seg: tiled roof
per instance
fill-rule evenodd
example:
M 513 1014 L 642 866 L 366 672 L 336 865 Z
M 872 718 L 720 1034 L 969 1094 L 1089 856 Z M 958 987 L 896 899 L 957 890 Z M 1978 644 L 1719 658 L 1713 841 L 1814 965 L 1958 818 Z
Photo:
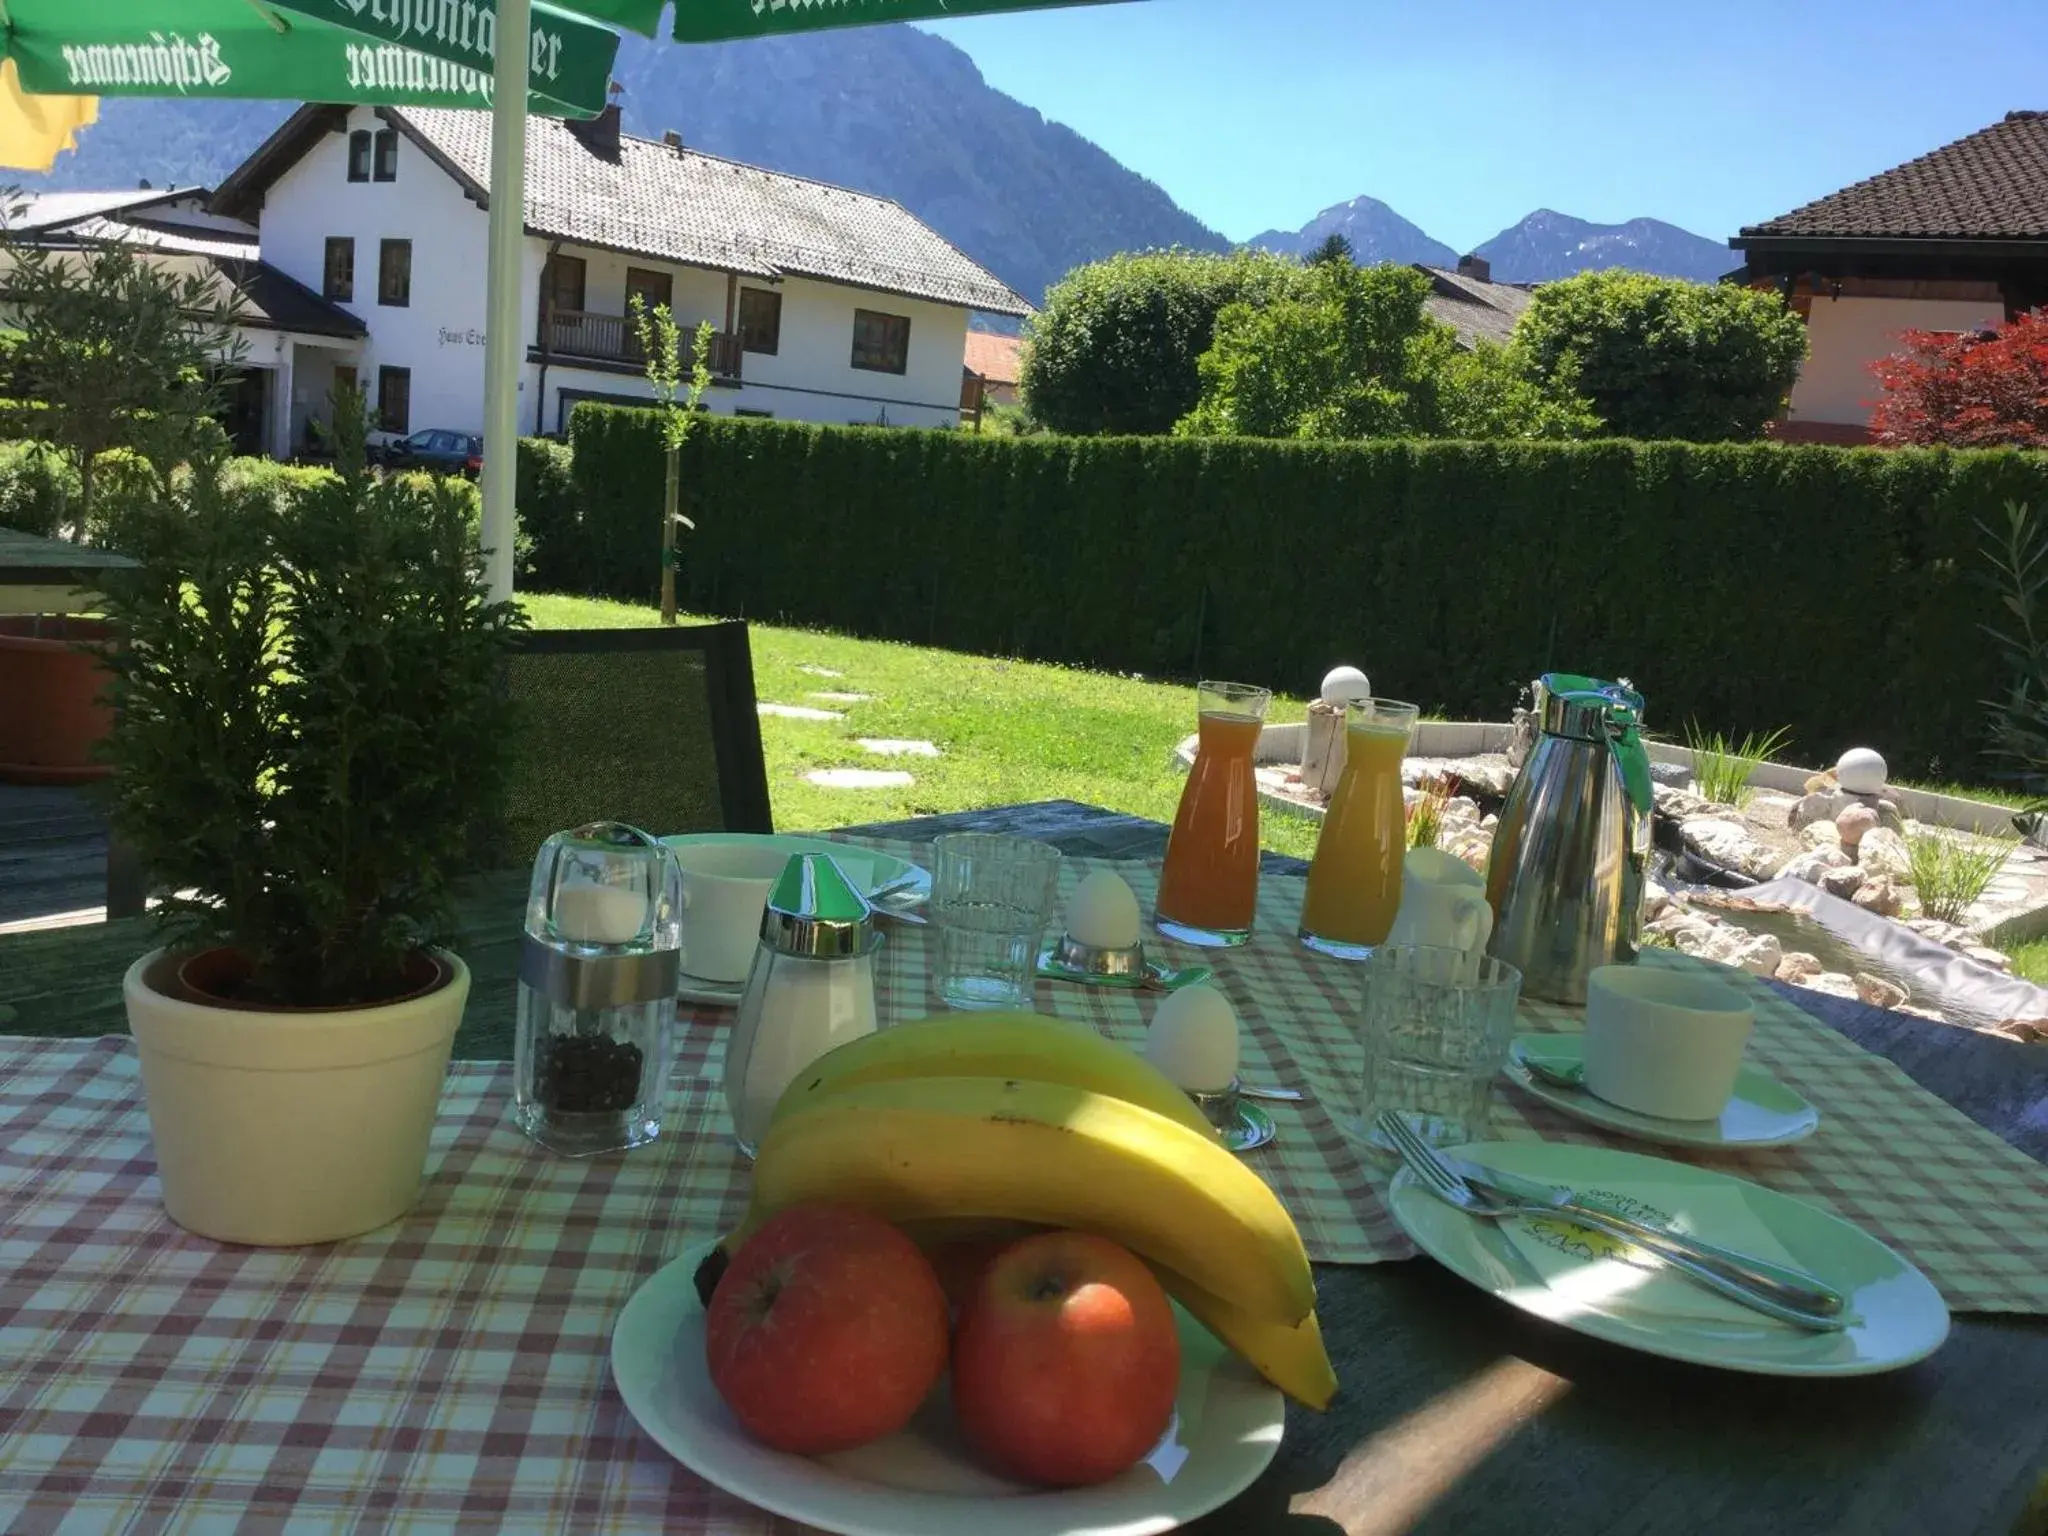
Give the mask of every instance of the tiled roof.
M 966 337 L 964 365 L 968 371 L 979 376 L 991 384 L 1012 385 L 1018 382 L 1021 337 L 969 330 Z
M 239 320 L 245 326 L 343 338 L 358 338 L 368 334 L 364 321 L 268 263 L 249 259 L 215 258 L 212 263 L 222 279 L 240 290 L 242 301 Z
M 60 191 L 18 196 L 10 201 L 6 223 L 14 231 L 32 231 L 64 226 L 85 218 L 133 210 L 189 196 L 205 197 L 205 189 L 189 187 Z
M 2010 112 L 2003 121 L 1763 224 L 1743 228 L 1742 237 L 1785 237 L 1890 239 L 2048 239 L 2048 112 Z
M 619 136 L 615 151 L 594 127 L 532 117 L 527 128 L 526 224 L 540 235 L 763 278 L 786 274 L 825 279 L 1004 314 L 1025 315 L 1031 307 L 1007 286 L 893 201 L 661 143 Z M 481 111 L 393 108 L 387 113 L 428 145 L 480 197 L 489 186 L 490 114 Z
M 1433 291 L 1425 300 L 1425 309 L 1431 317 L 1457 330 L 1461 343 L 1470 348 L 1479 339 L 1505 346 L 1511 336 L 1516 322 L 1532 300 L 1532 290 L 1527 286 L 1486 281 L 1451 269 L 1424 266 L 1419 269 L 1432 279 Z

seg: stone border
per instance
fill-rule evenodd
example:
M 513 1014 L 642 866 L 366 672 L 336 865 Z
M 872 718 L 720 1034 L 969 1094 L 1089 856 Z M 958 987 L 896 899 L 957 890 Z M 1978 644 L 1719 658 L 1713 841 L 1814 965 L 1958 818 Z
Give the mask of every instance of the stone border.
M 1989 836 L 2010 833 L 2011 808 L 1889 784 L 1886 792 L 1912 820 Z M 1512 725 L 1502 723 L 1425 721 L 1418 724 L 1409 757 L 1452 758 L 1507 751 L 1513 735 Z M 1255 753 L 1255 765 L 1300 764 L 1304 749 L 1307 724 L 1298 722 L 1265 726 Z M 1820 770 L 1766 761 L 1750 776 L 1752 786 L 1801 796 L 1807 779 Z M 1323 809 L 1283 797 L 1261 786 L 1261 800 L 1276 810 L 1320 821 Z M 1693 753 L 1684 746 L 1654 741 L 1647 744 L 1651 761 L 1693 766 Z M 1173 755 L 1180 772 L 1192 766 L 1198 736 L 1191 735 L 1177 744 Z

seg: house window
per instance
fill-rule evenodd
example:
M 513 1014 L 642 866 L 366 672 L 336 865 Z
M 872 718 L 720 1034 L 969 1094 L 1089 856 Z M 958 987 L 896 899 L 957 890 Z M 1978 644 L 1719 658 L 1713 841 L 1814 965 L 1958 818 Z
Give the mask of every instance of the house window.
M 625 285 L 627 300 L 626 313 L 630 316 L 633 311 L 632 299 L 637 296 L 650 314 L 658 307 L 672 306 L 673 278 L 669 273 L 629 266 L 626 270 Z
M 546 267 L 543 286 L 544 302 L 551 313 L 559 315 L 565 312 L 579 313 L 585 310 L 587 265 L 583 258 L 557 254 L 550 257 Z
M 861 309 L 855 309 L 851 366 L 856 369 L 899 374 L 907 373 L 907 356 L 910 322 L 908 317 Z
M 409 307 L 412 245 L 411 240 L 385 239 L 380 242 L 378 302 L 381 306 Z
M 398 153 L 398 135 L 395 129 L 387 128 L 376 132 L 374 143 L 374 180 L 380 182 L 392 182 L 396 180 Z
M 778 352 L 782 295 L 767 289 L 741 288 L 739 295 L 737 323 L 743 351 L 772 355 Z
M 354 240 L 350 237 L 328 237 L 325 242 L 323 296 L 331 301 L 352 302 L 354 274 Z
M 372 133 L 367 130 L 357 130 L 348 135 L 347 179 L 351 182 L 366 182 L 370 180 L 372 156 Z
M 408 368 L 384 366 L 379 368 L 378 378 L 377 426 L 380 431 L 403 435 L 409 431 L 410 394 L 410 372 Z

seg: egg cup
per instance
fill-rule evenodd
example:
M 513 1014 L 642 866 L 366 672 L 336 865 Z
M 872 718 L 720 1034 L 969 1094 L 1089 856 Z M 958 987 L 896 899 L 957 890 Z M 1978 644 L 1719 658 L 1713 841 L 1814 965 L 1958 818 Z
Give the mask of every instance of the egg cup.
M 1264 1110 L 1244 1100 L 1240 1080 L 1234 1077 L 1225 1088 L 1210 1092 L 1187 1090 L 1189 1096 L 1223 1138 L 1224 1144 L 1232 1153 L 1244 1153 L 1269 1144 L 1276 1139 L 1277 1129 L 1270 1115 Z
M 1130 946 L 1113 948 L 1085 945 L 1069 934 L 1064 934 L 1041 950 L 1037 962 L 1038 974 L 1050 979 L 1130 989 L 1172 990 L 1210 979 L 1214 972 L 1204 966 L 1168 969 L 1146 959 L 1142 942 Z

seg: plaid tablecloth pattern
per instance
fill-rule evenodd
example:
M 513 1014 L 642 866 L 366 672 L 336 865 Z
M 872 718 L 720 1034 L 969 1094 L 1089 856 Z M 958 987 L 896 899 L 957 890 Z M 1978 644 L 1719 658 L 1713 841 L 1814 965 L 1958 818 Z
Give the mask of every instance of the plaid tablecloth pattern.
M 725 1014 L 687 1012 L 663 1138 L 631 1156 L 570 1162 L 531 1146 L 509 1126 L 509 1066 L 458 1062 L 448 1074 L 422 1204 L 403 1221 L 354 1241 L 292 1252 L 226 1248 L 183 1233 L 162 1216 L 131 1042 L 0 1039 L 0 1529 L 16 1536 L 105 1532 L 689 1532 L 752 1536 L 787 1527 L 699 1482 L 638 1431 L 609 1384 L 608 1334 L 628 1296 L 660 1264 L 731 1225 L 744 1201 L 745 1170 L 733 1152 L 715 1079 Z M 2048 1311 L 2048 1171 L 1760 986 L 1755 1057 L 1822 1107 L 1823 1129 L 1798 1148 L 1700 1160 L 1835 1209 L 1913 1257 L 1960 1310 Z M 1305 1105 L 1275 1105 L 1282 1141 L 1251 1159 L 1295 1213 L 1318 1260 L 1361 1263 L 1411 1254 L 1341 1128 L 1359 1075 L 1355 968 L 1304 953 L 1292 940 L 1301 882 L 1269 877 L 1262 886 L 1260 938 L 1243 950 L 1208 957 L 1244 1020 L 1246 1075 L 1310 1089 Z M 881 968 L 884 1016 L 897 1021 L 937 1009 L 922 931 L 893 925 Z M 1124 992 L 1043 983 L 1039 1005 L 1135 1042 L 1156 1000 Z M 1611 1139 L 1504 1089 L 1494 1111 L 1499 1135 L 1603 1142 Z M 1568 1011 L 1529 1008 L 1531 1027 L 1575 1027 Z M 1157 870 L 1117 864 L 1148 904 Z M 1062 874 L 1067 891 L 1093 866 L 1076 859 Z

